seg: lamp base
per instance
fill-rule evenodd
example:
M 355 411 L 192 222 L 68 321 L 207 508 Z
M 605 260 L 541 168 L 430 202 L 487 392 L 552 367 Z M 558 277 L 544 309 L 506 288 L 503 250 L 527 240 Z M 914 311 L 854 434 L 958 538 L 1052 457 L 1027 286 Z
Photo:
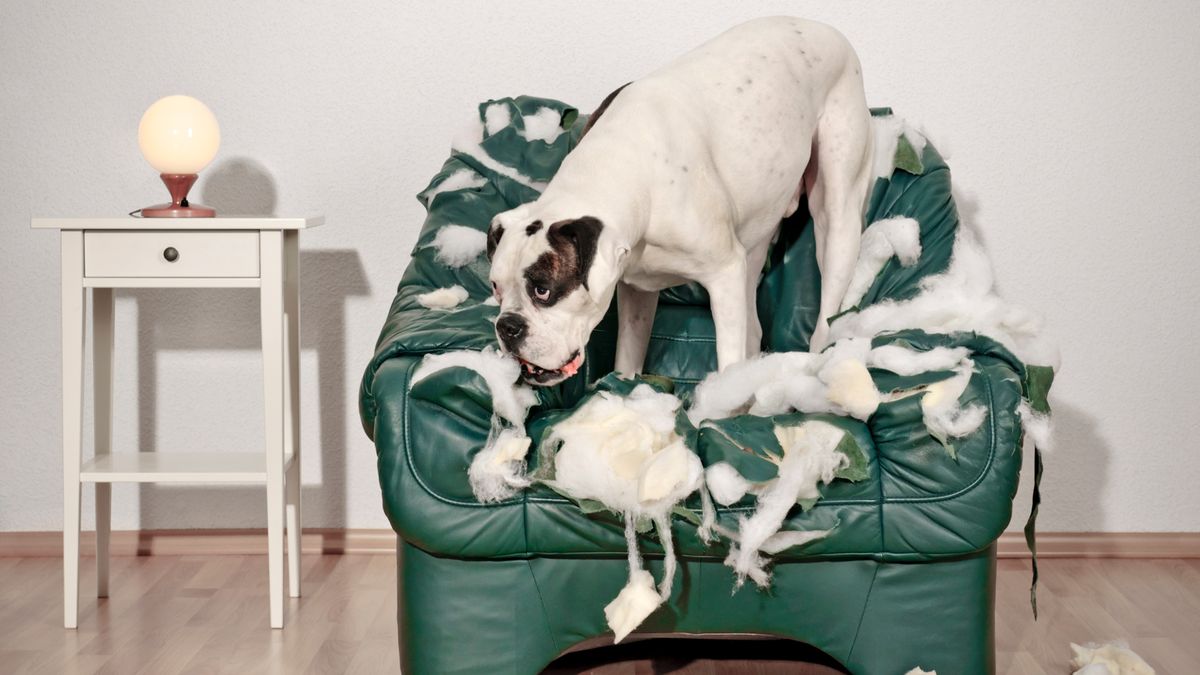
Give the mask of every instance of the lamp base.
M 215 209 L 200 205 L 182 206 L 178 204 L 167 203 L 142 208 L 140 212 L 142 217 L 151 218 L 178 218 L 201 217 L 215 217 Z
M 187 199 L 188 192 L 197 178 L 197 174 L 160 174 L 161 179 L 167 187 L 172 197 L 172 203 L 160 204 L 141 209 L 141 217 L 154 218 L 179 218 L 202 217 L 215 217 L 215 210 L 206 206 L 190 204 Z

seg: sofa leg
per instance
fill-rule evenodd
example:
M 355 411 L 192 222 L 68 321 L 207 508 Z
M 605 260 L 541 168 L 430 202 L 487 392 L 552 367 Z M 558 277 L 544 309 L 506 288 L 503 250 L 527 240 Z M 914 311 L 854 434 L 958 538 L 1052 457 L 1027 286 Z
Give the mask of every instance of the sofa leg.
M 883 563 L 879 565 L 847 665 L 855 673 L 902 673 L 915 666 L 941 673 L 966 673 L 991 675 L 995 672 L 994 603 L 996 562 L 994 546 L 974 556 L 931 563 Z

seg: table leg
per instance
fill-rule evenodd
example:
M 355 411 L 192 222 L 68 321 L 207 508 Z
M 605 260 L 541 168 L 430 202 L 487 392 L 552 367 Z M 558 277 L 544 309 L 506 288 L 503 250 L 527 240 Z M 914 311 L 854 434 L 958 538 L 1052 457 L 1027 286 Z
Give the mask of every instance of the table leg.
M 284 479 L 283 470 L 284 448 L 284 377 L 283 256 L 282 235 L 280 231 L 260 231 L 260 313 L 264 370 L 264 387 L 265 451 L 267 484 L 268 544 L 270 618 L 271 628 L 283 628 L 283 574 Z
M 285 370 L 285 395 L 284 424 L 285 448 L 291 453 L 292 459 L 286 478 L 286 513 L 289 596 L 300 597 L 301 592 L 300 565 L 300 550 L 302 534 L 300 429 L 299 431 L 299 360 L 300 356 L 299 333 L 299 290 L 298 231 L 285 231 L 284 236 L 284 278 L 285 346 L 286 359 Z
M 82 432 L 84 324 L 84 292 L 82 286 L 83 262 L 83 236 L 81 231 L 61 231 L 61 251 L 62 393 L 64 519 L 63 530 L 64 622 L 65 628 L 76 628 L 78 621 L 79 578 L 80 479 Z
M 112 381 L 114 337 L 114 294 L 112 288 L 94 288 L 92 292 L 93 321 L 94 448 L 97 456 L 109 454 L 111 450 L 112 434 L 112 406 L 113 386 Z M 109 597 L 109 547 L 111 520 L 111 482 L 95 482 L 95 510 L 97 597 Z

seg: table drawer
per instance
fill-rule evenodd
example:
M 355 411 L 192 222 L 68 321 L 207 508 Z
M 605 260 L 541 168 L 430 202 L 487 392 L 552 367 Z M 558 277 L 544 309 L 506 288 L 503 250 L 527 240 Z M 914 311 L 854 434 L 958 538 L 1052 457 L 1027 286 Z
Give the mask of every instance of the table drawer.
M 216 232 L 182 231 L 177 232 L 89 231 L 84 233 L 84 268 L 86 277 L 259 277 L 259 233 L 255 231 L 245 232 Z

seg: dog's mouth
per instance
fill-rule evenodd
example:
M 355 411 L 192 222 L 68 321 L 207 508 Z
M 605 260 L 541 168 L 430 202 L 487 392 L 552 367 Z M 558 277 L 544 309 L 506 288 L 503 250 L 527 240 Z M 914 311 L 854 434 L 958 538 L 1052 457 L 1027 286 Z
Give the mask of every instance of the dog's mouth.
M 579 371 L 584 359 L 582 352 L 577 350 L 563 365 L 555 369 L 545 369 L 518 356 L 516 356 L 523 370 L 523 376 L 526 381 L 538 384 L 550 384 L 559 382 L 573 376 Z

